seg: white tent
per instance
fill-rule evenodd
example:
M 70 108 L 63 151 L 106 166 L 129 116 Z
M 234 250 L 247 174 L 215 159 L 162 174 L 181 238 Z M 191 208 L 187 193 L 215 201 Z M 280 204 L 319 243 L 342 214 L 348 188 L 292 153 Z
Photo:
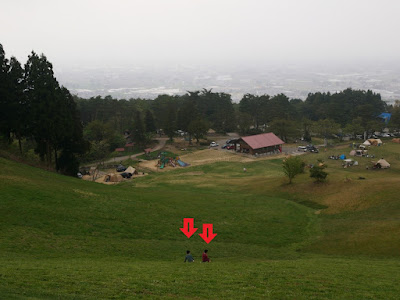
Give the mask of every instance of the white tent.
M 381 168 L 390 168 L 390 164 L 384 159 L 383 158 L 379 160 L 378 160 L 377 164 L 380 164 L 381 166 Z
M 132 175 L 136 173 L 136 169 L 131 166 L 130 166 L 124 171 L 127 173 L 133 174 Z
M 363 144 L 363 145 L 370 146 L 371 144 L 367 139 Z

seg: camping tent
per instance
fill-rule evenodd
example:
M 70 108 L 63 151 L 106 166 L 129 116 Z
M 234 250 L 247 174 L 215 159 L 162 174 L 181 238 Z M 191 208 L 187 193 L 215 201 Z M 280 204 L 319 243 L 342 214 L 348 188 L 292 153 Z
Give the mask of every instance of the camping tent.
M 124 178 L 120 175 L 118 174 L 114 174 L 110 176 L 110 182 L 121 182 L 123 179 Z
M 394 138 L 393 137 L 392 142 L 399 143 L 400 143 L 400 138 Z
M 350 151 L 349 155 L 354 156 L 356 155 L 356 151 L 355 150 L 351 150 L 353 151 Z
M 390 168 L 390 165 L 386 160 L 382 158 L 383 159 L 378 160 L 377 164 L 380 164 L 381 168 Z
M 346 159 L 346 156 L 343 154 L 338 157 L 342 160 Z
M 212 129 L 209 129 L 207 132 L 208 135 L 215 135 L 216 133 L 216 131 Z
M 379 146 L 382 145 L 382 141 L 379 139 L 368 139 L 368 141 L 371 145 L 375 146 Z
M 136 173 L 136 169 L 131 166 L 130 166 L 124 171 L 127 173 L 133 174 L 132 175 Z
M 369 146 L 372 144 L 368 141 L 370 140 L 366 140 L 363 144 L 364 145 Z

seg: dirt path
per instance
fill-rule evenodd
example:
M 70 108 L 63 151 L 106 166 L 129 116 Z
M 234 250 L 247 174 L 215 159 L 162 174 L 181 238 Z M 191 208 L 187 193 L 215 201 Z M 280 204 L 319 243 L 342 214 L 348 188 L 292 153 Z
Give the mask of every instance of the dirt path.
M 104 163 L 114 163 L 118 161 L 121 161 L 129 159 L 135 158 L 138 156 L 145 154 L 145 152 L 141 152 L 139 153 L 125 156 L 115 157 L 111 159 L 104 161 Z M 165 145 L 168 138 L 157 138 L 155 139 L 159 142 L 153 149 L 152 147 L 152 151 L 156 151 L 162 149 Z M 87 165 L 90 166 L 94 166 L 97 164 L 90 164 L 92 165 Z

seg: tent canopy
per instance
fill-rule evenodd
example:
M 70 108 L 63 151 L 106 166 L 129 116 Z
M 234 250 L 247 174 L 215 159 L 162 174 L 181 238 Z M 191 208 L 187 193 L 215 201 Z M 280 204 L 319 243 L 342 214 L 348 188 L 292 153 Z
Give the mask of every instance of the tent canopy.
M 383 158 L 379 160 L 378 160 L 377 164 L 378 163 L 380 164 L 382 168 L 390 168 L 390 164 L 384 159 Z
M 368 139 L 368 141 L 371 145 L 376 146 L 382 145 L 382 141 L 379 139 Z
M 136 173 L 136 169 L 131 166 L 129 166 L 125 171 L 126 173 L 135 174 Z
M 370 140 L 366 140 L 363 144 L 364 145 L 369 146 L 372 144 L 368 141 Z

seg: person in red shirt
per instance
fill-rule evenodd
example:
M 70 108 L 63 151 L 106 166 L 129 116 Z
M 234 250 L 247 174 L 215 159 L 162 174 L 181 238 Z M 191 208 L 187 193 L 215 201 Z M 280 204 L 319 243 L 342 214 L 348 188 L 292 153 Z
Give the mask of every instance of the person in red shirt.
M 207 249 L 205 250 L 204 251 L 202 255 L 202 262 L 210 262 L 210 260 L 207 254 L 208 250 Z

